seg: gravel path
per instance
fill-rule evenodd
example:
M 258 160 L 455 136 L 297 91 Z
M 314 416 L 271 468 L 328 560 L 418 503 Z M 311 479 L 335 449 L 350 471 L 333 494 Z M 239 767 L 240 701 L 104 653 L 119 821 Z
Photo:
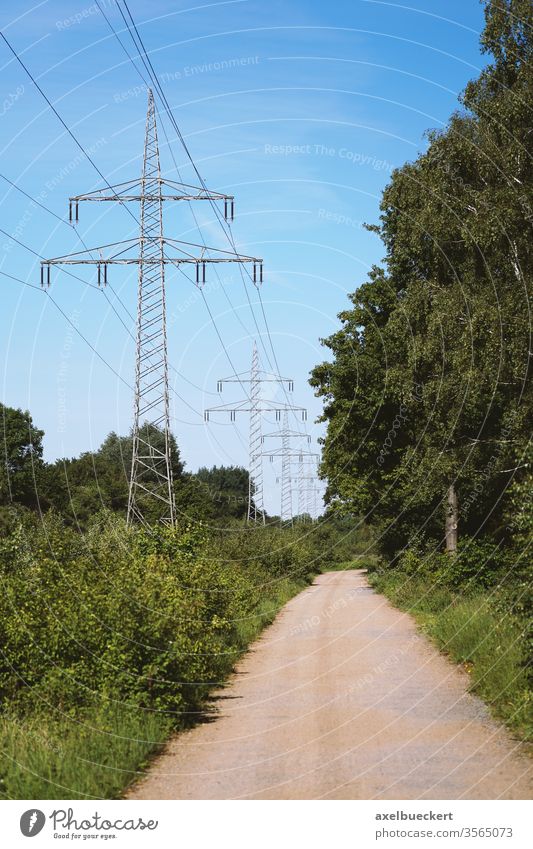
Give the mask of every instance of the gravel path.
M 440 654 L 418 631 L 411 617 L 397 610 L 369 587 L 362 571 L 326 572 L 287 605 L 242 660 L 226 686 L 215 694 L 216 718 L 173 738 L 145 775 L 130 791 L 127 798 L 152 799 L 375 799 L 530 799 L 532 767 L 521 746 L 490 716 L 485 704 L 467 692 L 468 676 Z

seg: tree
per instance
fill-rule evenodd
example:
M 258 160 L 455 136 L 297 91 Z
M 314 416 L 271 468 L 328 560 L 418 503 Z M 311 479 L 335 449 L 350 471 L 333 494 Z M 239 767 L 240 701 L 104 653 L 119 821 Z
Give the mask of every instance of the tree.
M 247 470 L 241 467 L 233 466 L 215 466 L 209 469 L 202 466 L 194 476 L 211 505 L 211 514 L 213 518 L 243 518 L 247 515 L 249 475 Z
M 369 228 L 380 234 L 386 249 L 385 268 L 373 268 L 368 280 L 351 297 L 353 308 L 340 314 L 342 329 L 325 341 L 334 359 L 315 368 L 310 381 L 324 401 L 324 419 L 328 425 L 321 472 L 328 480 L 327 500 L 341 511 L 369 514 L 381 530 L 384 550 L 392 556 L 418 534 L 444 540 L 444 518 L 451 551 L 454 547 L 453 523 L 469 533 L 502 532 L 505 492 L 515 472 L 522 473 L 513 459 L 527 440 L 531 403 L 528 293 L 532 276 L 531 225 L 533 218 L 533 172 L 531 154 L 530 102 L 533 89 L 532 40 L 533 13 L 529 2 L 486 3 L 482 49 L 493 51 L 494 61 L 468 86 L 462 99 L 464 110 L 453 115 L 445 131 L 428 133 L 429 150 L 395 172 L 382 197 L 380 225 Z
M 61 459 L 47 469 L 46 484 L 43 493 L 49 503 L 83 527 L 91 517 L 101 509 L 106 508 L 123 513 L 127 510 L 132 451 L 132 436 L 120 436 L 111 431 L 97 451 L 82 453 L 79 458 Z M 183 480 L 184 467 L 175 438 L 171 435 L 171 450 L 174 484 L 177 489 Z M 160 448 L 164 447 L 164 433 L 145 423 L 141 429 L 145 438 L 149 438 L 154 445 Z M 150 520 L 152 505 L 148 495 L 143 508 L 145 516 Z
M 1 437 L 0 442 L 0 504 L 6 505 L 14 501 L 27 506 L 35 506 L 37 502 L 36 482 L 42 468 L 42 439 L 45 433 L 34 426 L 30 413 L 0 404 Z

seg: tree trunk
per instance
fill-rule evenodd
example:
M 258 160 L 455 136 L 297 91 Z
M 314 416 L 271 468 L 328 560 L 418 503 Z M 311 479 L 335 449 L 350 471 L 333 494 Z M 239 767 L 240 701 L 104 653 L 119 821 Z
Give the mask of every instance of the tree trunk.
M 448 489 L 447 494 L 446 517 L 445 527 L 446 549 L 447 553 L 451 555 L 455 554 L 457 549 L 458 531 L 458 503 L 457 494 L 454 486 L 452 483 Z

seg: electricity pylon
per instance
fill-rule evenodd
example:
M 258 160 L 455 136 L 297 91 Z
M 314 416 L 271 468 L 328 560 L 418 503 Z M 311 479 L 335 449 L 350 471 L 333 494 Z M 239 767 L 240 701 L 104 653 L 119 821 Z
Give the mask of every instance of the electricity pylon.
M 128 524 L 137 521 L 146 524 L 145 512 L 172 526 L 176 520 L 172 472 L 165 286 L 165 266 L 194 266 L 197 286 L 205 283 L 206 265 L 210 263 L 237 262 L 253 264 L 253 282 L 263 282 L 262 260 L 212 248 L 165 238 L 163 227 L 163 203 L 169 201 L 186 201 L 207 200 L 212 204 L 223 201 L 226 220 L 234 220 L 234 197 L 162 178 L 161 173 L 154 98 L 149 89 L 142 174 L 141 178 L 69 198 L 69 216 L 72 223 L 79 222 L 79 202 L 138 202 L 140 206 L 140 230 L 138 239 L 127 240 L 41 262 L 41 286 L 50 285 L 50 270 L 53 265 L 97 265 L 97 285 L 107 285 L 108 265 L 138 265 L 138 287 L 133 442 L 127 516 Z
M 298 502 L 298 514 L 302 522 L 302 518 L 306 512 L 310 515 L 309 504 L 309 495 L 307 495 L 307 511 L 306 508 L 306 492 L 308 492 L 308 482 L 317 480 L 316 474 L 314 475 L 305 475 L 305 470 L 306 462 L 302 454 L 298 459 L 298 475 L 297 480 Z M 318 455 L 315 455 L 315 458 L 311 459 L 307 464 L 313 464 L 316 468 L 318 464 Z
M 298 460 L 304 462 L 304 458 L 311 458 L 306 462 L 311 462 L 318 463 L 319 455 L 313 452 L 309 452 L 291 448 L 287 443 L 282 431 L 279 432 L 282 439 L 282 444 L 281 448 L 262 452 L 262 457 L 269 457 L 271 463 L 274 459 L 281 458 L 282 466 L 282 471 L 281 478 L 275 482 L 281 482 L 281 501 L 280 524 L 292 523 L 292 483 L 298 483 L 298 478 L 292 479 L 290 469 L 292 458 L 298 458 Z
M 298 474 L 295 478 L 289 476 L 291 484 L 296 484 L 298 493 L 298 515 L 299 521 L 305 521 L 303 517 L 307 513 L 312 521 L 317 515 L 317 496 L 320 491 L 316 484 L 318 480 L 315 474 L 306 476 Z M 281 525 L 287 524 L 287 519 L 281 518 Z M 283 478 L 277 477 L 276 483 L 282 482 Z M 313 505 L 311 505 L 311 495 L 313 495 Z M 286 473 L 285 481 L 288 477 Z
M 250 378 L 250 404 L 251 402 L 249 421 L 249 469 L 248 504 L 247 521 L 256 523 L 260 520 L 264 525 L 265 521 L 263 490 L 263 475 L 262 462 L 260 454 L 261 438 L 260 384 L 259 377 L 259 358 L 256 344 L 254 340 Z
M 293 496 L 292 492 L 291 463 L 292 458 L 298 457 L 300 462 L 304 463 L 304 457 L 313 458 L 318 462 L 318 454 L 293 448 L 290 443 L 290 439 L 294 437 L 302 439 L 306 438 L 309 444 L 312 438 L 307 434 L 288 429 L 288 409 L 284 413 L 282 430 L 264 435 L 262 442 L 266 437 L 275 438 L 281 438 L 282 442 L 281 448 L 273 451 L 264 451 L 262 456 L 268 456 L 272 462 L 275 457 L 281 456 L 281 492 L 280 521 L 281 525 L 292 523 L 293 516 L 292 507 Z
M 316 521 L 318 518 L 318 496 L 322 493 L 318 485 L 318 478 L 315 476 L 307 478 L 310 482 L 308 485 L 302 488 L 307 497 L 307 512 L 311 517 L 312 521 Z
M 318 481 L 316 475 L 310 476 L 300 476 L 299 474 L 297 478 L 291 479 L 298 485 L 299 507 L 299 512 L 300 520 L 307 513 L 313 522 L 318 517 L 318 506 L 317 497 L 320 492 L 320 488 L 316 485 Z
M 210 414 L 225 411 L 230 412 L 230 421 L 235 421 L 237 412 L 249 412 L 249 482 L 247 523 L 266 523 L 264 505 L 262 456 L 261 447 L 263 440 L 261 433 L 261 415 L 266 412 L 275 412 L 276 420 L 280 420 L 282 412 L 286 415 L 289 410 L 301 413 L 302 421 L 307 420 L 307 410 L 303 408 L 273 401 L 269 402 L 261 398 L 261 385 L 267 383 L 288 384 L 288 391 L 292 392 L 294 385 L 293 380 L 261 371 L 257 346 L 254 340 L 250 372 L 245 372 L 217 380 L 217 392 L 222 392 L 223 384 L 230 383 L 250 384 L 249 396 L 245 400 L 209 408 L 204 411 L 204 420 L 209 422 Z
M 304 480 L 304 469 L 303 456 L 299 461 L 298 484 L 298 513 L 301 522 L 303 518 L 305 511 Z
M 289 429 L 288 422 L 288 414 L 285 410 L 283 419 L 282 440 L 282 459 L 281 494 L 281 506 L 280 519 L 282 523 L 292 523 L 292 493 L 290 471 L 290 458 L 289 454 L 290 448 L 290 441 L 288 433 Z

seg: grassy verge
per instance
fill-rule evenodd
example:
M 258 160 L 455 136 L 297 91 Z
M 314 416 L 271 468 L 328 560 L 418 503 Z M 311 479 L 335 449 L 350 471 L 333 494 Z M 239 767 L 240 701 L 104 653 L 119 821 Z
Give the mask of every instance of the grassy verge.
M 0 724 L 0 743 L 2 751 L 2 763 L 0 786 L 4 798 L 31 799 L 55 799 L 116 798 L 125 786 L 135 778 L 139 768 L 164 742 L 171 730 L 171 722 L 163 716 L 121 706 L 111 708 L 88 710 L 75 719 L 57 718 L 47 714 L 22 719 L 15 717 L 3 717 Z
M 514 615 L 496 608 L 493 595 L 487 591 L 477 591 L 467 595 L 459 595 L 445 586 L 390 570 L 370 573 L 369 578 L 373 587 L 388 597 L 394 605 L 412 614 L 423 630 L 447 655 L 466 669 L 471 676 L 471 689 L 489 705 L 495 716 L 504 721 L 520 739 L 531 740 L 533 732 L 533 701 L 528 683 L 526 643 L 524 639 L 524 623 Z
M 106 707 L 89 708 L 74 715 L 61 717 L 51 713 L 30 714 L 25 717 L 6 715 L 0 719 L 0 795 L 5 798 L 28 799 L 51 799 L 117 798 L 137 777 L 150 758 L 159 751 L 172 732 L 191 724 L 191 717 L 176 721 L 163 712 L 144 710 L 136 705 L 111 704 Z M 307 585 L 304 581 L 282 579 L 272 584 L 267 595 L 260 600 L 253 612 L 238 623 L 235 641 L 227 655 L 227 675 L 238 657 L 266 626 L 271 623 L 282 606 Z

